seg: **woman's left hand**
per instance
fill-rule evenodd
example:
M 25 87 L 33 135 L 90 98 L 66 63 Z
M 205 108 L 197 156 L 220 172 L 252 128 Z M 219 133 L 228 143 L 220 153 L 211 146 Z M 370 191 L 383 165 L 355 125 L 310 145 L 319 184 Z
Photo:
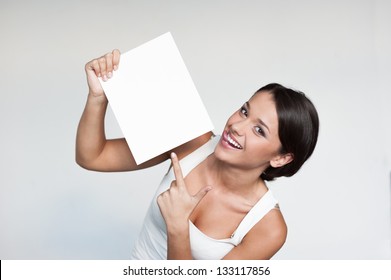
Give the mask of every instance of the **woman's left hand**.
M 179 231 L 187 228 L 190 215 L 201 200 L 211 188 L 210 186 L 202 188 L 198 193 L 193 196 L 188 192 L 179 162 L 178 158 L 175 153 L 171 154 L 172 165 L 176 180 L 172 181 L 170 188 L 158 196 L 157 201 L 159 207 L 167 226 L 167 230 L 171 232 Z

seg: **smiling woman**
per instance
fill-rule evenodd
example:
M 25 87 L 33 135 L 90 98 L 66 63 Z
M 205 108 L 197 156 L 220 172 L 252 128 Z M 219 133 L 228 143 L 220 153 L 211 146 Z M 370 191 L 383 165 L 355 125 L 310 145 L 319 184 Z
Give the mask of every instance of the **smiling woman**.
M 120 54 L 117 49 L 113 52 L 88 62 L 85 67 L 89 89 L 87 103 L 79 124 L 76 145 L 76 160 L 84 168 L 100 171 L 128 171 L 150 167 L 171 158 L 172 166 L 161 182 L 151 203 L 138 240 L 131 255 L 133 259 L 269 259 L 283 246 L 287 233 L 287 227 L 277 202 L 265 182 L 281 176 L 292 176 L 312 154 L 317 141 L 319 121 L 315 108 L 304 94 L 284 87 L 278 84 L 270 84 L 260 89 L 237 111 L 228 120 L 220 138 L 216 136 L 210 131 L 143 164 L 137 165 L 124 139 L 107 140 L 104 131 L 104 118 L 108 102 L 97 77 L 101 77 L 106 80 L 112 77 L 119 64 Z

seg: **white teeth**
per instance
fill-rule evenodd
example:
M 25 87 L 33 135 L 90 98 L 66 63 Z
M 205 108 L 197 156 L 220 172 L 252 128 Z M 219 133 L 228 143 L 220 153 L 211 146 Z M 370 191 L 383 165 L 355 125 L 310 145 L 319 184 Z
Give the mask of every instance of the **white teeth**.
M 241 145 L 239 144 L 231 138 L 229 134 L 228 133 L 227 138 L 228 142 L 232 144 L 234 146 L 239 149 L 242 149 Z

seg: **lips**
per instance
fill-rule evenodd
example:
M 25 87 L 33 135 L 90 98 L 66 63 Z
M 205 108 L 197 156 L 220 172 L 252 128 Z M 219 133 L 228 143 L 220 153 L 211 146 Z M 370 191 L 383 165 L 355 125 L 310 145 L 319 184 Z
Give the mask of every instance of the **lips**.
M 244 149 L 243 148 L 238 142 L 231 134 L 224 130 L 222 140 L 231 147 L 237 149 L 242 150 L 240 149 Z

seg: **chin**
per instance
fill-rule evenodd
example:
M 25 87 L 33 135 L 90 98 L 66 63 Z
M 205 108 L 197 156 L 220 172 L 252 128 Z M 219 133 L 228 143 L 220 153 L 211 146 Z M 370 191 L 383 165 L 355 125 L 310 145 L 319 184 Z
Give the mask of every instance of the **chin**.
M 230 165 L 238 165 L 239 155 L 226 150 L 227 149 L 225 149 L 218 145 L 215 149 L 214 154 L 215 157 L 218 161 L 223 162 Z
M 232 152 L 218 145 L 215 149 L 214 154 L 215 158 L 222 163 L 223 163 L 230 166 L 231 167 L 237 168 L 245 170 L 258 169 L 262 170 L 262 168 L 266 168 L 269 165 L 268 162 L 260 162 L 256 160 L 255 160 L 253 156 L 249 157 L 248 155 L 235 153 L 235 151 Z M 261 170 L 259 174 L 263 173 L 261 172 Z

